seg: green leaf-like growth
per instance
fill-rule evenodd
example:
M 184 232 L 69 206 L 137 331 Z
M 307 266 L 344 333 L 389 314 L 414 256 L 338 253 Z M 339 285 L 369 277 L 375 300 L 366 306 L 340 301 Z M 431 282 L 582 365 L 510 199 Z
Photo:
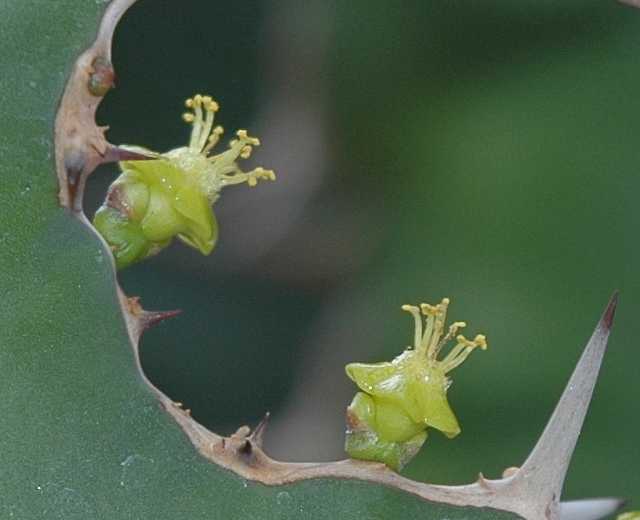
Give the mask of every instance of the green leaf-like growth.
M 449 300 L 444 298 L 441 303 L 434 305 L 423 304 L 419 307 L 406 305 L 402 309 L 411 313 L 415 321 L 415 332 L 414 345 L 392 361 L 374 364 L 352 363 L 346 366 L 346 373 L 358 386 L 362 392 L 357 393 L 347 412 L 346 452 L 353 458 L 383 462 L 397 471 L 411 460 L 426 440 L 428 427 L 438 429 L 451 439 L 460 433 L 459 424 L 449 405 L 446 395 L 451 382 L 446 374 L 462 363 L 475 348 L 487 349 L 486 337 L 478 334 L 473 341 L 457 335 L 458 330 L 466 326 L 465 322 L 454 322 L 443 337 Z M 455 338 L 456 345 L 443 360 L 438 360 L 438 355 L 449 340 Z M 424 331 L 421 313 L 426 317 Z
M 211 206 L 218 198 L 222 187 L 245 182 L 254 187 L 259 179 L 275 180 L 274 171 L 257 168 L 249 172 L 241 171 L 236 160 L 250 157 L 253 147 L 259 145 L 259 139 L 249 136 L 245 130 L 238 131 L 228 150 L 216 155 L 210 155 L 224 130 L 219 126 L 213 127 L 215 114 L 220 106 L 210 96 L 197 95 L 186 100 L 186 106 L 193 111 L 183 114 L 183 120 L 193 125 L 189 145 L 161 154 L 138 147 L 122 147 L 156 159 L 145 161 L 120 161 L 122 173 L 111 186 L 104 203 L 95 215 L 94 224 L 110 246 L 119 269 L 158 253 L 176 237 L 206 256 L 212 251 L 218 237 L 218 225 Z
M 0 518 L 87 520 L 333 519 L 412 518 L 463 520 L 491 520 L 557 518 L 562 480 L 588 404 L 608 336 L 613 304 L 590 342 L 569 386 L 579 392 L 565 394 L 549 429 L 522 470 L 508 479 L 458 487 L 434 486 L 408 480 L 377 463 L 350 460 L 333 463 L 284 464 L 268 458 L 260 447 L 260 429 L 250 434 L 246 426 L 227 439 L 205 429 L 147 381 L 140 369 L 137 346 L 141 332 L 159 316 L 145 311 L 119 290 L 109 249 L 80 212 L 83 181 L 98 163 L 124 156 L 106 142 L 94 119 L 95 110 L 110 81 L 110 42 L 116 22 L 133 0 L 115 0 L 105 9 L 104 2 L 92 0 L 8 0 L 0 3 L 0 62 L 2 159 L 0 166 L 0 460 Z M 541 462 L 554 449 L 563 452 L 548 465 Z M 562 437 L 553 436 L 558 423 L 562 428 Z

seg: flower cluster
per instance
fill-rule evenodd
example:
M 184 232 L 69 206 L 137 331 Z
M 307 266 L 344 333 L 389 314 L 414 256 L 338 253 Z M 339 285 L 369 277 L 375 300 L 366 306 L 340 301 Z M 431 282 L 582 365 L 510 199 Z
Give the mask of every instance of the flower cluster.
M 249 136 L 246 130 L 237 131 L 236 138 L 230 141 L 228 149 L 218 154 L 211 153 L 223 134 L 222 126 L 214 126 L 215 115 L 220 106 L 210 97 L 197 94 L 185 102 L 188 112 L 183 115 L 183 120 L 192 126 L 189 145 L 160 154 L 140 147 L 121 147 L 152 157 L 146 161 L 124 161 L 120 163 L 121 174 L 110 187 L 105 201 L 94 217 L 94 225 L 110 246 L 119 269 L 155 254 L 167 246 L 175 237 L 206 255 L 214 248 L 218 235 L 218 225 L 211 206 L 217 199 L 222 188 L 242 182 L 254 187 L 260 179 L 275 180 L 275 172 L 259 167 L 245 173 L 239 166 L 238 161 L 249 157 L 254 147 L 260 144 L 258 139 Z
M 437 305 L 422 304 L 418 307 L 405 304 L 402 308 L 413 316 L 415 323 L 414 345 L 390 362 L 371 364 L 353 363 L 346 366 L 346 373 L 357 385 L 361 391 L 357 393 L 347 411 L 347 427 L 345 449 L 352 458 L 379 461 L 398 471 L 417 453 L 426 440 L 428 427 L 440 430 L 448 437 L 454 437 L 460 433 L 460 427 L 447 399 L 447 391 L 451 383 L 447 374 L 464 362 L 474 349 L 487 349 L 486 337 L 478 334 L 472 341 L 457 332 L 467 325 L 463 322 L 455 322 L 444 332 L 449 300 L 445 298 Z M 441 361 L 438 356 L 447 343 L 455 338 L 456 344 Z

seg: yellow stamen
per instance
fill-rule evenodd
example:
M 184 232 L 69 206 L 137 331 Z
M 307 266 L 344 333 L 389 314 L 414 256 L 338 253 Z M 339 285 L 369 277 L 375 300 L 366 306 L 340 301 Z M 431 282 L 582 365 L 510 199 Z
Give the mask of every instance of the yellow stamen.
M 472 340 L 466 339 L 463 335 L 459 335 L 456 339 L 458 343 L 442 362 L 442 367 L 446 373 L 452 370 L 462 364 L 474 349 L 479 348 L 486 351 L 487 345 L 486 336 L 479 334 Z
M 208 142 L 202 151 L 203 155 L 208 155 L 209 151 L 218 143 L 220 138 L 224 132 L 223 127 L 219 126 L 216 126 L 211 133 L 208 138 Z
M 435 348 L 434 353 L 434 358 L 437 358 L 437 356 L 446 343 L 448 343 L 451 339 L 455 337 L 459 329 L 467 326 L 466 322 L 454 322 L 449 328 L 447 333 L 438 343 Z
M 247 130 L 237 130 L 236 138 L 231 141 L 227 150 L 215 155 L 209 155 L 211 151 L 218 143 L 223 133 L 223 127 L 214 125 L 215 114 L 219 109 L 219 105 L 210 96 L 197 94 L 185 101 L 185 106 L 191 110 L 182 115 L 184 122 L 192 124 L 189 146 L 189 150 L 205 157 L 212 167 L 205 169 L 202 180 L 209 198 L 212 202 L 218 197 L 218 193 L 222 187 L 246 182 L 250 186 L 255 186 L 259 180 L 275 180 L 275 172 L 260 167 L 248 172 L 242 171 L 236 162 L 240 159 L 246 159 L 250 157 L 254 147 L 260 145 L 259 139 L 248 135 Z
M 423 329 L 422 322 L 420 314 L 420 310 L 418 307 L 409 305 L 404 305 L 400 308 L 405 311 L 411 313 L 414 318 L 415 323 L 414 342 L 414 348 L 417 349 L 419 348 L 422 340 Z
M 444 298 L 439 304 L 433 305 L 422 303 L 419 307 L 410 305 L 403 305 L 402 309 L 412 314 L 415 323 L 414 342 L 415 350 L 425 355 L 429 363 L 440 366 L 445 373 L 451 371 L 462 363 L 474 349 L 479 348 L 484 350 L 488 347 L 485 335 L 478 334 L 473 340 L 468 340 L 462 335 L 455 336 L 460 329 L 466 327 L 466 323 L 461 321 L 455 322 L 449 326 L 448 332 L 443 336 L 449 302 L 449 298 Z M 444 359 L 440 361 L 437 358 L 444 346 L 456 336 L 457 343 Z M 424 325 L 420 314 L 425 316 Z
M 197 147 L 197 151 L 201 152 L 205 147 L 210 136 L 213 125 L 215 112 L 210 109 L 210 103 L 204 105 L 205 109 L 205 118 L 203 126 L 198 140 Z

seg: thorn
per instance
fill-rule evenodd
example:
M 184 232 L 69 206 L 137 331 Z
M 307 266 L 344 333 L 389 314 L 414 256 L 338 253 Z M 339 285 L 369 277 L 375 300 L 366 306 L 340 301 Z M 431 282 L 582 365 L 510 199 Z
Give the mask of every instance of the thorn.
M 604 312 L 601 320 L 603 327 L 609 330 L 612 328 L 618 301 L 619 291 L 616 290 L 611 297 L 607 307 Z
M 486 489 L 490 489 L 490 485 L 485 477 L 481 471 L 478 475 L 477 484 Z
M 625 504 L 625 500 L 617 498 L 597 498 L 595 499 L 586 499 L 570 501 L 560 503 L 559 510 L 559 518 L 562 520 L 597 520 L 608 517 L 621 509 Z
M 101 163 L 104 164 L 115 162 L 125 161 L 148 160 L 152 160 L 157 159 L 157 156 L 147 155 L 131 150 L 111 145 L 109 145 L 102 157 Z
M 139 336 L 146 330 L 155 325 L 165 320 L 181 314 L 182 310 L 180 309 L 165 311 L 147 311 L 142 308 L 139 297 L 127 297 L 128 309 L 129 313 L 137 323 Z
M 518 488 L 521 499 L 530 501 L 532 505 L 538 507 L 541 514 L 548 508 L 552 512 L 551 517 L 557 519 L 558 499 L 561 494 L 566 474 L 591 401 L 606 348 L 617 300 L 617 293 L 614 293 L 583 352 L 554 411 L 536 445 L 527 459 L 510 481 L 510 485 Z
M 182 313 L 182 309 L 175 309 L 177 310 L 163 311 L 142 311 L 142 313 L 139 317 L 139 321 L 140 327 L 142 332 L 156 325 L 165 320 L 176 316 Z
M 250 435 L 248 440 L 250 440 L 259 447 L 262 447 L 263 441 L 263 436 L 269 421 L 270 417 L 270 412 L 266 412 L 264 416 L 258 424 Z

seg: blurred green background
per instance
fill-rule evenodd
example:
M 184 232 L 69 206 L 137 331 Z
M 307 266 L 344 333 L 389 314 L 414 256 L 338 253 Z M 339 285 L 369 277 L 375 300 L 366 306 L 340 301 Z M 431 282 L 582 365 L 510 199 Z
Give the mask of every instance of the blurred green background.
M 637 195 L 640 191 L 640 11 L 608 1 L 312 1 L 236 2 L 141 0 L 125 17 L 116 34 L 113 59 L 118 73 L 117 89 L 108 95 L 97 116 L 113 143 L 134 143 L 162 151 L 185 144 L 189 130 L 180 120 L 183 99 L 196 92 L 209 93 L 222 104 L 217 120 L 230 132 L 246 127 L 264 141 L 254 162 L 277 170 L 278 182 L 230 188 L 215 206 L 221 229 L 221 241 L 209 258 L 179 244 L 157 257 L 119 274 L 128 295 L 140 295 L 146 309 L 182 308 L 185 314 L 146 333 L 142 345 L 144 367 L 153 381 L 209 428 L 228 434 L 241 424 L 255 424 L 267 409 L 273 413 L 266 451 L 286 460 L 325 460 L 342 457 L 343 413 L 355 391 L 342 370 L 346 362 L 388 360 L 400 352 L 412 337 L 412 323 L 400 305 L 451 297 L 450 320 L 467 320 L 470 334 L 486 332 L 491 346 L 455 372 L 449 396 L 464 433 L 451 442 L 434 432 L 418 458 L 406 469 L 407 476 L 436 483 L 468 483 L 480 473 L 497 478 L 505 467 L 521 464 L 537 439 L 613 289 L 621 289 L 620 308 L 600 382 L 566 482 L 565 498 L 610 495 L 630 497 L 640 509 L 640 385 L 637 334 L 640 293 Z M 85 207 L 91 216 L 117 171 L 106 166 L 91 178 Z

